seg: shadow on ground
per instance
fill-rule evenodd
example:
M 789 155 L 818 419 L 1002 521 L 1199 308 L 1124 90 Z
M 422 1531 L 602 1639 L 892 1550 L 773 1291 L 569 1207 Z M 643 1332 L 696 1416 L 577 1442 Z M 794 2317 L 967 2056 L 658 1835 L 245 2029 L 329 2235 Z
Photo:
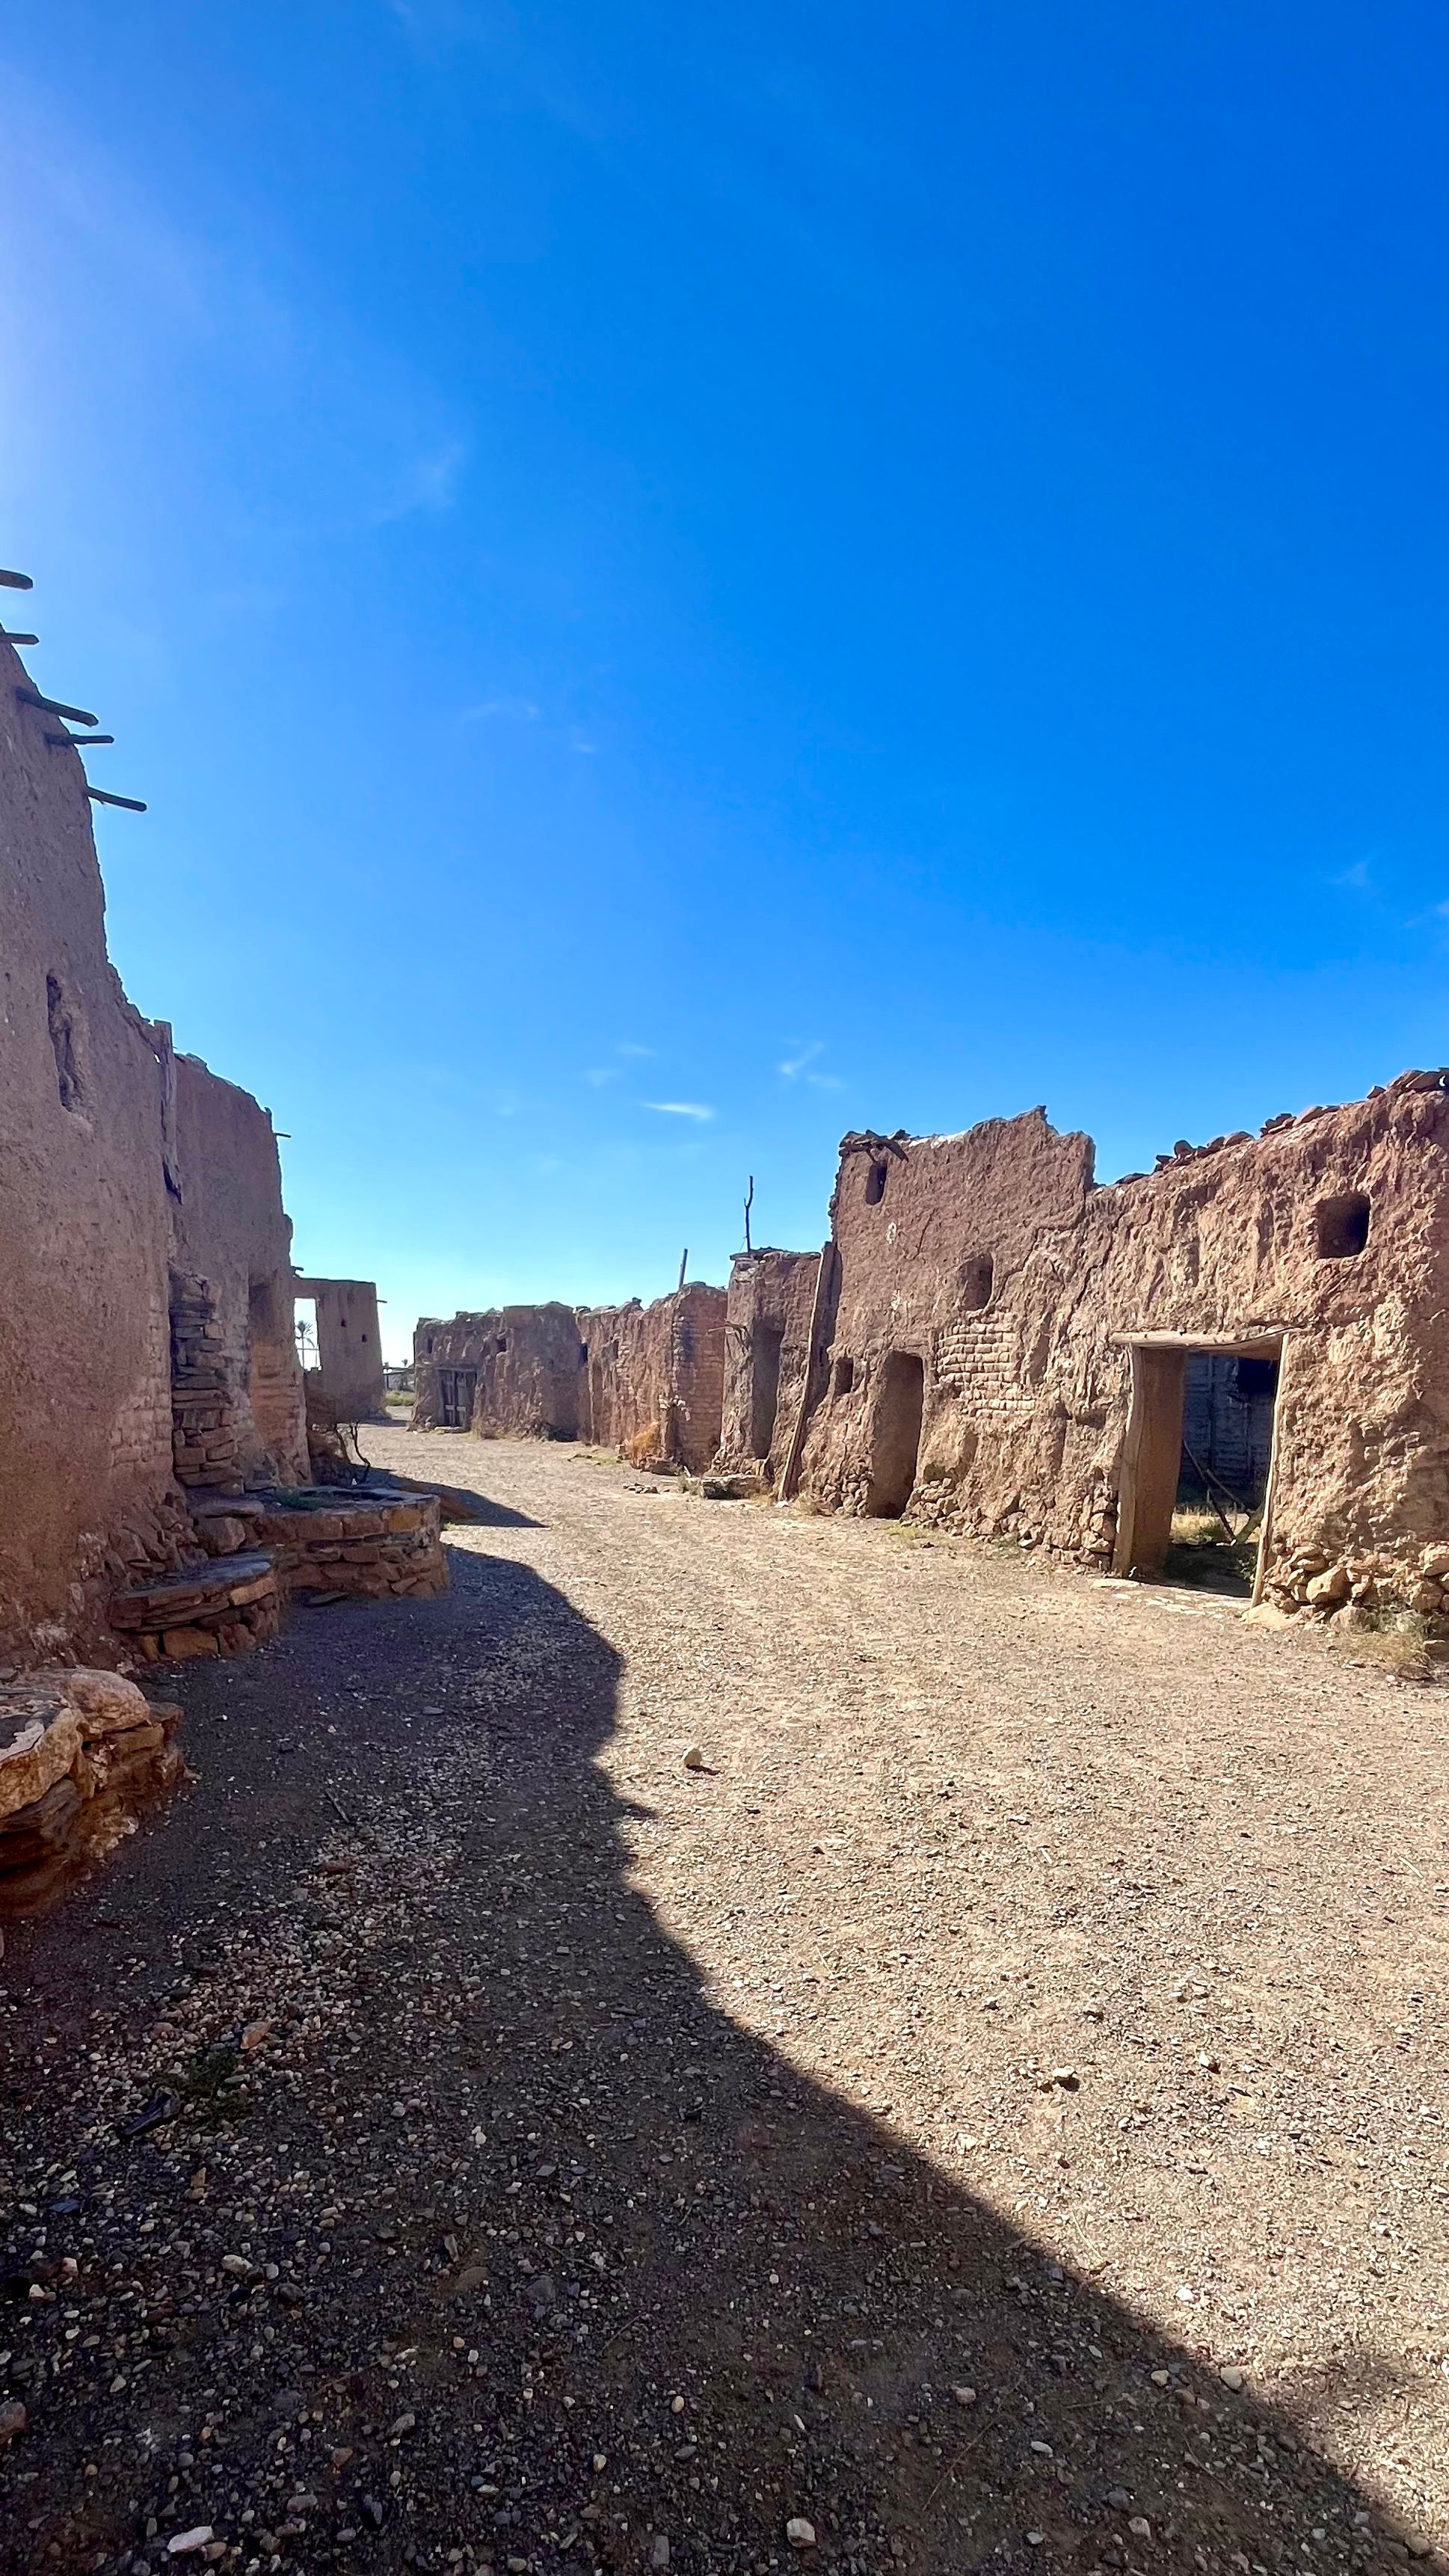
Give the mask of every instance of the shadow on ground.
M 630 1885 L 621 1803 L 595 1761 L 613 1728 L 619 1659 L 569 1601 L 520 1563 L 455 1549 L 452 1596 L 421 1608 L 379 1603 L 304 1622 L 248 1664 L 184 1674 L 196 1787 L 69 1909 L 12 1937 L 12 2156 L 24 2214 L 10 2236 L 23 2287 L 13 2342 L 30 2428 L 10 2451 L 4 2567 L 160 2570 L 168 2537 L 210 2523 L 236 2568 L 585 2570 L 831 2568 L 908 2576 L 1004 2571 L 1331 2569 L 1404 2563 L 1364 2496 L 1273 2413 L 1158 2337 L 1095 2282 L 1065 2275 L 949 2177 L 733 2023 Z M 179 2069 L 183 2110 L 154 2140 L 120 2145 L 114 2119 Z M 237 2035 L 249 2013 L 275 2020 L 250 2058 Z M 194 2077 L 199 2045 L 221 2052 L 210 2089 Z M 813 2526 L 815 2548 L 787 2542 L 791 2517 Z

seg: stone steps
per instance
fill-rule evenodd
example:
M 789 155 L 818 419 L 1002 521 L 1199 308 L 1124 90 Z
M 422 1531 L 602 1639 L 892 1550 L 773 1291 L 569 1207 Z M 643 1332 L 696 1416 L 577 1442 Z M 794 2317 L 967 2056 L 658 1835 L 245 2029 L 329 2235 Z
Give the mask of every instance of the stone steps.
M 271 1553 L 255 1549 L 210 1558 L 207 1562 L 132 1588 L 112 1598 L 108 1621 L 148 1661 L 236 1655 L 276 1634 L 280 1616 L 280 1592 Z

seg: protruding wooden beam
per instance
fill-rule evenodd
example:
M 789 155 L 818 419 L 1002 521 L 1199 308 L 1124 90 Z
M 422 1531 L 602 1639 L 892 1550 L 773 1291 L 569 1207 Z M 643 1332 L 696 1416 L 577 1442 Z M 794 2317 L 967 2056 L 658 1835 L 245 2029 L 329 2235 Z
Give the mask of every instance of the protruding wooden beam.
M 44 738 L 49 747 L 70 747 L 79 751 L 94 747 L 103 747 L 113 745 L 116 737 L 102 733 L 80 736 L 59 732 L 48 732 Z
M 49 698 L 27 686 L 17 686 L 14 693 L 17 701 L 86 728 L 94 728 L 100 721 L 95 714 Z
M 98 789 L 88 785 L 85 792 L 91 801 L 143 814 L 148 808 L 145 802 Z
M 39 643 L 39 635 L 0 628 L 0 640 L 18 647 L 33 647 Z
M 26 591 L 34 588 L 32 578 L 16 570 L 0 569 L 0 586 Z

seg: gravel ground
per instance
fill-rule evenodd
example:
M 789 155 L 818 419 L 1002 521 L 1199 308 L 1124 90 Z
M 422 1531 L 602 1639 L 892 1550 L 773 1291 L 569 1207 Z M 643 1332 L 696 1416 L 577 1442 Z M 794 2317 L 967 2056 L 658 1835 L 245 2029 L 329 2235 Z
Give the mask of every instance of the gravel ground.
M 1440 2566 L 1449 2517 L 1443 1692 L 1401 1686 L 1208 1602 L 1114 1587 L 894 1528 L 702 1501 L 563 1448 L 372 1433 L 375 1455 L 487 1495 L 488 1520 L 453 1532 L 449 1598 L 297 1612 L 282 1639 L 243 1663 L 182 1670 L 194 1783 L 59 1914 L 11 1932 L 4 1965 L 7 2209 L 0 2357 L 0 2461 L 6 2570 L 508 2571 L 837 2569 L 866 2575 Z

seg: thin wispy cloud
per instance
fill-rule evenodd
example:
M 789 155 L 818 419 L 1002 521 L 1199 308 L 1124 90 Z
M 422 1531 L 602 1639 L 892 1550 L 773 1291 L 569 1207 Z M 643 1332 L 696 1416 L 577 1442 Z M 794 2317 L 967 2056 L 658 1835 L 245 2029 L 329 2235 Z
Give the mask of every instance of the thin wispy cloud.
M 463 710 L 459 721 L 467 725 L 491 722 L 534 722 L 540 718 L 541 710 L 536 703 L 522 696 L 502 695 L 486 699 Z
M 1359 892 L 1370 892 L 1375 890 L 1370 861 L 1364 858 L 1329 880 L 1334 887 Z
M 416 512 L 440 513 L 454 506 L 468 454 L 468 443 L 463 438 L 450 438 L 440 445 L 413 458 L 400 470 L 393 493 L 373 512 L 373 524 L 387 525 Z
M 825 1041 L 815 1041 L 798 1048 L 778 1065 L 777 1070 L 782 1077 L 790 1081 L 802 1080 L 814 1088 L 836 1090 L 844 1087 L 840 1077 L 815 1070 L 818 1060 L 825 1053 Z
M 664 1115 L 681 1117 L 700 1122 L 711 1121 L 717 1114 L 712 1106 L 689 1102 L 643 1101 L 639 1105 L 648 1110 Z
M 602 1087 L 620 1078 L 623 1069 L 619 1067 L 596 1068 L 587 1068 L 584 1079 L 593 1087 Z
M 656 1051 L 648 1046 L 630 1042 L 616 1042 L 615 1051 L 622 1057 L 633 1059 L 645 1059 L 654 1057 Z

